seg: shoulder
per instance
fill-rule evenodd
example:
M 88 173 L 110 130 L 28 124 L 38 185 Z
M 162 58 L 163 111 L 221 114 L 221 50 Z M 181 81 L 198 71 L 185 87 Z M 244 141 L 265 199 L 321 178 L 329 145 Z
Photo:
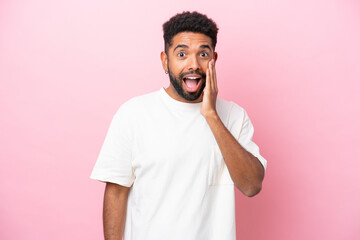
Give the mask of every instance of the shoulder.
M 236 103 L 235 102 L 226 100 L 218 97 L 216 105 L 218 114 L 222 116 L 223 116 L 224 120 L 226 117 L 227 122 L 235 120 L 244 119 L 247 115 L 245 109 Z
M 147 93 L 133 97 L 124 102 L 119 106 L 117 111 L 116 114 L 122 113 L 131 114 L 135 114 L 140 112 L 149 107 L 154 105 L 154 102 L 158 101 L 158 97 L 159 95 L 158 91 L 152 91 L 154 92 Z
M 230 111 L 238 111 L 242 112 L 246 110 L 245 109 L 236 103 L 232 101 L 224 100 L 226 99 L 220 98 L 218 96 L 217 101 L 217 107 L 224 109 L 226 109 Z

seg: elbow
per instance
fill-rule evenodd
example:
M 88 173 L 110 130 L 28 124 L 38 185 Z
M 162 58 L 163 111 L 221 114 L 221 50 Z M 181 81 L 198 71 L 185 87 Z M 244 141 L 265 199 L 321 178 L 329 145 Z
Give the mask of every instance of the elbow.
M 234 182 L 236 186 L 244 195 L 248 197 L 252 197 L 256 196 L 260 192 L 262 188 L 262 184 L 264 177 L 264 172 L 262 171 L 260 175 L 259 173 L 256 177 L 250 178 L 242 178 L 240 182 L 239 178 L 237 182 L 234 181 Z
M 253 181 L 249 182 L 248 186 L 244 192 L 243 192 L 245 196 L 249 197 L 253 197 L 259 193 L 261 193 L 260 192 L 262 188 L 262 183 L 264 178 L 264 174 L 265 172 L 263 167 L 261 165 L 261 169 L 262 169 L 255 179 Z
M 259 193 L 260 193 L 262 186 L 260 185 L 256 187 L 254 187 L 250 190 L 252 191 L 247 191 L 245 194 L 245 196 L 249 197 L 253 197 Z
M 262 185 L 260 182 L 260 184 L 249 186 L 248 188 L 244 189 L 242 189 L 237 186 L 236 186 L 245 196 L 249 197 L 253 197 L 257 195 L 261 190 L 262 189 Z

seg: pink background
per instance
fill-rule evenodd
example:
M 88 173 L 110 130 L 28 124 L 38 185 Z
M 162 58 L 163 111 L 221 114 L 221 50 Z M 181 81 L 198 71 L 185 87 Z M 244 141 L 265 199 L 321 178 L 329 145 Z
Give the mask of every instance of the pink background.
M 163 48 L 162 23 L 175 14 L 184 10 L 197 10 L 206 14 L 217 22 L 219 27 L 217 72 L 220 97 L 234 101 L 247 110 L 255 128 L 254 140 L 260 147 L 262 155 L 269 161 L 262 192 L 254 198 L 246 198 L 236 189 L 237 239 L 297 240 L 310 239 L 360 239 L 360 105 L 360 3 L 354 0 L 244 1 L 124 1 L 64 0 L 60 1 L 38 0 L 2 0 L 0 4 L 0 161 L 0 239 L 12 240 L 25 239 L 102 239 L 102 203 L 104 184 L 89 178 L 113 114 L 122 103 L 132 97 L 167 87 L 169 82 L 161 67 L 160 54 Z

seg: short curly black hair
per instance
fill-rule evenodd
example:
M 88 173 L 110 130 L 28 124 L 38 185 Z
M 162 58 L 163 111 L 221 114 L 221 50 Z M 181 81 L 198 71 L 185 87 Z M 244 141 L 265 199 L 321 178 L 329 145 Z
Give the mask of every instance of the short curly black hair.
M 168 53 L 168 49 L 172 44 L 172 40 L 175 35 L 179 33 L 189 31 L 189 32 L 202 33 L 210 37 L 212 41 L 212 46 L 214 50 L 217 42 L 217 38 L 218 28 L 216 24 L 213 20 L 209 18 L 205 15 L 195 11 L 193 12 L 185 11 L 177 14 L 171 18 L 166 22 L 163 25 L 165 52 Z

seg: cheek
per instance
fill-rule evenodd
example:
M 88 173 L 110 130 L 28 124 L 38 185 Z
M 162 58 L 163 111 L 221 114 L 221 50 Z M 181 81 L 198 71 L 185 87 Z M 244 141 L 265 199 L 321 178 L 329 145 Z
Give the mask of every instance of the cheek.
M 209 60 L 205 60 L 207 61 L 203 61 L 201 65 L 201 68 L 204 73 L 206 73 L 206 72 L 208 68 Z
M 171 62 L 169 66 L 171 70 L 174 73 L 172 74 L 178 75 L 183 72 L 185 71 L 185 67 L 183 66 L 185 66 L 183 62 L 178 62 L 175 61 Z

